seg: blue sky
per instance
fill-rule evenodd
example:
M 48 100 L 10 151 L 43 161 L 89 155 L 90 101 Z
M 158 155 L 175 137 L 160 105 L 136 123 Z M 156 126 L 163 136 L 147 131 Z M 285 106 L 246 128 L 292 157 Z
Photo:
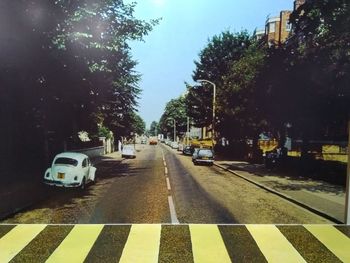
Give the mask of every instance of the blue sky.
M 127 3 L 136 2 L 135 17 L 146 20 L 162 17 L 162 21 L 145 38 L 145 42 L 135 42 L 131 43 L 133 57 L 139 63 L 136 69 L 142 76 L 140 86 L 143 91 L 139 103 L 139 113 L 148 127 L 152 121 L 159 121 L 166 104 L 170 100 L 179 96 L 186 90 L 183 82 L 193 83 L 191 76 L 195 68 L 194 61 L 198 59 L 198 53 L 208 44 L 208 39 L 226 30 L 236 32 L 246 29 L 250 32 L 264 27 L 264 23 L 268 15 L 275 16 L 282 10 L 293 10 L 293 0 L 184 0 L 123 0 Z

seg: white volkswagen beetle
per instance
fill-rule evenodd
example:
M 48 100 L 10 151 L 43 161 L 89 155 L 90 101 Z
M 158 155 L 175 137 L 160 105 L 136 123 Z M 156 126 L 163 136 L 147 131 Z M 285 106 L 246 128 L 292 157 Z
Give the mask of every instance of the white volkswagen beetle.
M 79 187 L 82 189 L 84 189 L 87 183 L 95 181 L 95 176 L 96 168 L 92 166 L 88 156 L 84 154 L 80 153 L 70 152 L 64 152 L 56 155 L 54 159 L 51 167 L 46 170 L 44 177 L 44 183 L 50 185 L 65 187 Z

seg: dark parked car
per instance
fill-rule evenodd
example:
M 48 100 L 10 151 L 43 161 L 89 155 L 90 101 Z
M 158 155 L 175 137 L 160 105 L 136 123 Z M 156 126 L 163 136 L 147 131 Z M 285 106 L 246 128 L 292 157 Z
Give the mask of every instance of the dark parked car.
M 213 165 L 214 161 L 214 157 L 213 152 L 211 149 L 199 148 L 201 149 L 195 149 L 195 150 L 192 156 L 192 161 L 195 165 L 200 163 L 204 164 Z
M 188 145 L 186 146 L 184 146 L 183 151 L 182 151 L 184 155 L 188 155 L 191 156 L 193 154 L 194 150 L 194 148 Z

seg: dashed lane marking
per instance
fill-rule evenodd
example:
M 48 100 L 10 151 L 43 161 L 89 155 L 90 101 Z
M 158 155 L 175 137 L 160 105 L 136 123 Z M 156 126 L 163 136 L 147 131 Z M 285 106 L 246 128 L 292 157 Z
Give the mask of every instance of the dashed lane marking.
M 344 262 L 350 262 L 350 239 L 333 226 L 321 225 L 305 225 L 304 227 L 310 232 L 322 243 L 335 255 Z
M 247 225 L 246 227 L 254 239 L 261 251 L 264 255 L 268 262 L 277 263 L 281 262 L 288 263 L 302 262 L 306 262 L 293 246 L 279 230 L 276 226 L 272 225 Z
M 170 182 L 168 177 L 166 178 L 167 188 L 169 190 L 171 190 Z
M 168 173 L 168 170 L 166 166 L 165 168 L 165 175 L 169 174 Z
M 194 262 L 197 263 L 212 263 L 210 262 L 230 263 L 231 261 L 219 230 L 216 225 L 189 225 L 191 237 Z
M 179 220 L 178 220 L 174 204 L 172 196 L 168 196 L 168 201 L 170 210 L 171 222 L 173 224 L 179 224 Z
M 76 225 L 48 259 L 46 262 L 49 263 L 64 262 L 77 263 L 84 262 L 85 259 L 93 245 L 103 228 L 103 225 Z
M 0 239 L 0 262 L 8 262 L 14 257 L 42 231 L 46 226 L 42 224 L 35 225 L 19 225 L 14 228 L 5 235 L 5 236 Z
M 161 232 L 161 225 L 153 225 L 134 225 L 132 226 L 126 243 L 121 256 L 120 263 L 130 263 L 128 262 L 137 263 L 153 263 L 158 262 L 159 249 Z

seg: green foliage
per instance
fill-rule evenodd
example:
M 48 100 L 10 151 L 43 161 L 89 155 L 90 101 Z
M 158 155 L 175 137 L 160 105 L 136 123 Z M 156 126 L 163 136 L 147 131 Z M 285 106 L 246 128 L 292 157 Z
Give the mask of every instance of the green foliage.
M 98 132 L 98 136 L 101 137 L 106 137 L 104 138 L 108 139 L 112 138 L 111 131 L 106 127 L 101 125 L 100 127 L 99 125 Z
M 159 128 L 159 124 L 155 121 L 153 121 L 150 126 L 149 132 L 149 136 L 157 136 L 158 134 Z
M 237 33 L 233 33 L 226 31 L 210 39 L 206 47 L 199 53 L 199 62 L 195 62 L 196 66 L 196 69 L 193 74 L 193 80 L 204 79 L 209 80 L 215 83 L 217 87 L 217 94 L 218 118 L 222 119 L 222 110 L 225 107 L 222 100 L 227 95 L 222 87 L 224 83 L 224 77 L 230 72 L 233 62 L 239 60 L 242 56 L 247 48 L 252 44 L 252 39 L 248 32 L 244 31 Z M 187 108 L 189 115 L 194 121 L 197 126 L 209 125 L 212 120 L 212 104 L 213 90 L 211 85 L 206 84 L 202 86 L 188 87 Z
M 93 135 L 98 134 L 97 124 L 102 122 L 119 137 L 131 129 L 142 130 L 142 125 L 131 126 L 142 123 L 132 114 L 137 106 L 137 99 L 140 93 L 138 85 L 140 75 L 135 72 L 136 62 L 131 58 L 129 41 L 141 40 L 159 21 L 155 20 L 148 22 L 136 19 L 133 15 L 135 5 L 113 0 L 92 1 L 82 0 L 73 1 L 67 0 L 48 1 L 44 0 L 20 1 L 1 1 L 0 16 L 0 24 L 2 35 L 0 42 L 3 51 L 0 55 L 2 63 L 0 67 L 0 87 L 2 88 L 0 102 L 4 109 L 1 113 L 1 120 L 8 125 L 1 136 L 9 139 L 5 147 L 9 152 L 8 156 L 21 158 L 19 153 L 34 152 L 39 156 L 35 160 L 42 160 L 44 153 L 61 151 L 63 142 L 75 136 L 79 130 L 84 130 Z M 21 141 L 14 138 L 23 138 Z
M 167 103 L 164 112 L 161 117 L 159 123 L 159 128 L 162 134 L 169 134 L 170 137 L 173 137 L 174 133 L 173 131 L 174 125 L 174 121 L 175 119 L 176 130 L 177 134 L 183 134 L 186 130 L 187 121 L 186 102 L 186 97 L 181 95 L 178 99 L 173 99 Z

